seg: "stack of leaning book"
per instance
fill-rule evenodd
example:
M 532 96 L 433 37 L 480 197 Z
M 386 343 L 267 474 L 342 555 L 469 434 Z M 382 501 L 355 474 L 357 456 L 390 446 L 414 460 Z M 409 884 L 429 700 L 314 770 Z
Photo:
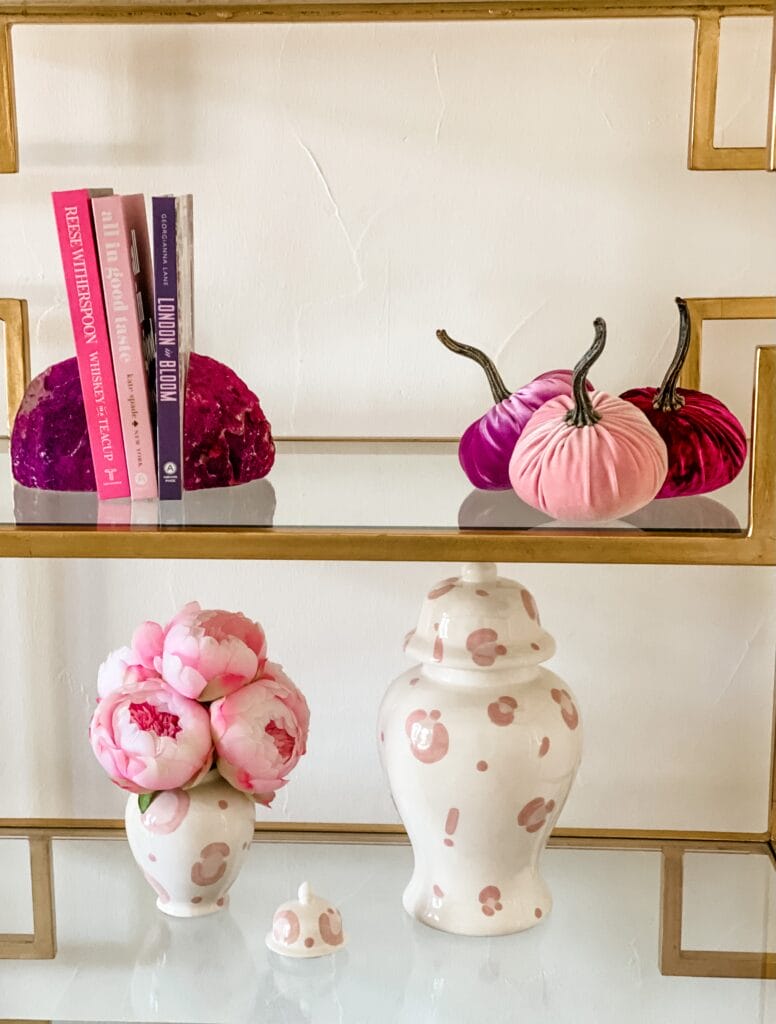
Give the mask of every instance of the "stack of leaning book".
M 152 199 L 153 262 L 143 195 L 114 195 L 112 190 L 80 190 L 54 192 L 52 196 L 97 489 L 100 500 L 117 498 L 179 500 L 183 494 L 183 413 L 188 355 L 193 348 L 193 225 L 191 196 L 159 196 Z

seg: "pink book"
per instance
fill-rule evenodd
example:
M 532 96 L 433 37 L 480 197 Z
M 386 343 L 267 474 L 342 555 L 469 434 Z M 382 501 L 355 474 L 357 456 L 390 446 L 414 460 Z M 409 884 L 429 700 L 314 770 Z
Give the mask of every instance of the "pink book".
M 150 259 L 143 195 L 111 196 L 92 198 L 92 207 L 113 362 L 113 367 L 132 499 L 151 499 L 157 497 L 156 466 L 150 407 L 146 356 L 150 326 L 147 312 L 150 308 L 148 296 L 143 294 L 142 263 L 147 267 Z
M 88 189 L 52 193 L 57 229 L 75 341 L 75 345 L 98 495 L 102 499 L 129 497 L 130 491 L 102 291 L 90 202 L 92 194 Z

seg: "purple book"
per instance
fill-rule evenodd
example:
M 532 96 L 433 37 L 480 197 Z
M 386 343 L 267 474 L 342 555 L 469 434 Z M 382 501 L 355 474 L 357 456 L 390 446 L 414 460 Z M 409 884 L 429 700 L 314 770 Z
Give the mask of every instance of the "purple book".
M 156 345 L 156 387 L 157 447 L 159 498 L 163 500 L 178 500 L 182 498 L 182 396 L 178 328 L 179 316 L 176 247 L 176 202 L 173 196 L 153 197 L 152 206 L 155 298 L 154 303 L 154 321 Z

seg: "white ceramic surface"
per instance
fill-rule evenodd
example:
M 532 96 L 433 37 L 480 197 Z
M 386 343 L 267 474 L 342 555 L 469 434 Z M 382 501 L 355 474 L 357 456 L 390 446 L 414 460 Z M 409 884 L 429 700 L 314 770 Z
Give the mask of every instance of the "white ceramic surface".
M 308 882 L 303 882 L 298 889 L 298 899 L 281 904 L 273 916 L 272 928 L 264 940 L 271 951 L 283 956 L 294 958 L 315 958 L 331 954 L 344 947 L 346 943 L 340 912 L 328 901 L 314 894 Z
M 255 819 L 254 802 L 227 784 L 216 771 L 211 771 L 199 785 L 187 790 L 177 789 L 160 793 L 141 815 L 137 796 L 131 795 L 127 802 L 125 818 L 127 835 L 132 853 L 149 884 L 157 894 L 157 906 L 163 913 L 176 917 L 196 917 L 214 913 L 227 905 L 229 889 L 239 874 L 252 840 Z
M 469 935 L 498 935 L 524 930 L 540 922 L 552 908 L 552 897 L 538 870 L 538 858 L 569 793 L 581 756 L 581 724 L 575 699 L 562 679 L 539 665 L 555 652 L 554 640 L 541 627 L 536 605 L 529 591 L 516 582 L 498 577 L 495 564 L 465 564 L 461 576 L 443 580 L 428 591 L 417 629 L 407 636 L 406 651 L 422 661 L 395 680 L 386 694 L 379 713 L 378 742 L 396 806 L 407 829 L 415 856 L 415 869 L 402 901 L 407 912 L 437 929 Z

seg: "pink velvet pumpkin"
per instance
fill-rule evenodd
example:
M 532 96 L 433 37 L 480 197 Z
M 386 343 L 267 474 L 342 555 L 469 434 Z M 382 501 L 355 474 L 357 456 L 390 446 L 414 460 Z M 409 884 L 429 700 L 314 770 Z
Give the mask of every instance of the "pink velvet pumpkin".
M 666 479 L 656 498 L 668 498 L 700 495 L 727 485 L 739 474 L 745 462 L 747 451 L 746 433 L 739 420 L 721 401 L 709 394 L 676 386 L 689 349 L 690 339 L 690 319 L 686 301 L 676 298 L 680 316 L 679 342 L 673 359 L 659 389 L 650 387 L 628 390 L 620 396 L 644 413 L 666 443 L 668 455 L 668 471 Z
M 560 396 L 544 404 L 529 421 L 515 447 L 509 465 L 510 480 L 517 495 L 528 504 L 555 518 L 575 522 L 599 522 L 618 518 L 633 512 L 652 500 L 664 482 L 667 470 L 666 445 L 646 417 L 630 403 L 601 392 L 588 393 L 585 386 L 587 373 L 605 347 L 606 325 L 599 317 L 594 323 L 596 340 L 574 369 L 573 397 Z

